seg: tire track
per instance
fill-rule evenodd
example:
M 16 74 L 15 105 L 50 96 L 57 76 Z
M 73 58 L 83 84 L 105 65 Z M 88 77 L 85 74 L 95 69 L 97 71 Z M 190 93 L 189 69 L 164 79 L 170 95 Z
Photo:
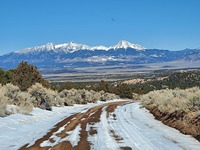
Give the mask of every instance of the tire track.
M 91 147 L 91 143 L 88 142 L 88 135 L 94 134 L 98 134 L 96 130 L 94 129 L 87 129 L 87 124 L 95 124 L 100 122 L 101 114 L 102 114 L 102 110 L 105 106 L 106 107 L 110 108 L 106 111 L 114 111 L 116 107 L 125 103 L 124 101 L 120 101 L 122 102 L 117 102 L 107 103 L 88 109 L 81 113 L 77 113 L 71 116 L 66 118 L 53 127 L 54 128 L 41 138 L 37 140 L 36 141 L 33 145 L 29 145 L 29 143 L 28 143 L 20 148 L 20 150 L 39 150 L 37 149 L 46 150 L 50 150 L 48 149 L 55 150 L 60 150 L 65 149 L 69 150 L 73 149 L 80 150 L 89 150 Z M 80 125 L 81 129 L 79 134 L 80 138 L 77 145 L 73 147 L 69 140 L 65 140 L 70 136 L 69 133 L 75 130 L 78 125 Z M 45 143 L 47 144 L 45 146 L 44 142 Z

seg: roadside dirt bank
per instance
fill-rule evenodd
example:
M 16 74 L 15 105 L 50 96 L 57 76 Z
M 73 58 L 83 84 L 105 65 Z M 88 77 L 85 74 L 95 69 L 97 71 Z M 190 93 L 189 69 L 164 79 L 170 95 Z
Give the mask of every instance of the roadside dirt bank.
M 156 119 L 162 121 L 164 124 L 174 128 L 178 130 L 182 133 L 188 135 L 190 135 L 197 139 L 200 143 L 200 116 L 194 117 L 190 117 L 193 115 L 192 112 L 188 113 L 182 112 L 167 113 L 163 113 L 157 108 L 153 106 L 150 105 L 145 108 L 147 109 L 154 115 Z

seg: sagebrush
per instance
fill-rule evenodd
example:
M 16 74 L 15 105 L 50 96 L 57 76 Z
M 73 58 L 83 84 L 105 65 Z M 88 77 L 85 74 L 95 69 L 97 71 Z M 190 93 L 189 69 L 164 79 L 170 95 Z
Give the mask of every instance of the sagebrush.
M 169 89 L 161 90 L 149 92 L 148 94 L 143 95 L 140 97 L 144 106 L 151 105 L 156 107 L 162 112 L 173 112 L 177 111 L 181 112 L 185 112 L 194 111 L 192 112 L 200 111 L 200 91 L 199 87 L 193 87 L 195 88 L 184 89 L 186 90 L 176 89 L 173 90 Z

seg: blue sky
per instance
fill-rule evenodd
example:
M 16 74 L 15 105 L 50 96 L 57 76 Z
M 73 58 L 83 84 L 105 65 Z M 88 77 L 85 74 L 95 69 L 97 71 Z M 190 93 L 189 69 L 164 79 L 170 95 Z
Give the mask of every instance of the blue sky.
M 126 40 L 143 46 L 147 48 L 155 48 L 177 50 L 188 48 L 200 48 L 200 0 L 5 0 L 0 2 L 0 55 L 13 51 L 33 46 L 45 44 L 49 42 L 58 43 L 63 43 L 72 41 L 89 45 L 101 45 L 110 46 L 115 44 L 120 40 Z

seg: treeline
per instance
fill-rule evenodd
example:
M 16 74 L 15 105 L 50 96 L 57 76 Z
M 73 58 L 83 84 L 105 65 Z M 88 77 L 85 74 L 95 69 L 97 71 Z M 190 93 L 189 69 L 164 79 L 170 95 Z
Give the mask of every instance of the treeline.
M 71 88 L 78 89 L 85 89 L 89 90 L 100 91 L 102 90 L 106 92 L 113 93 L 118 95 L 122 98 L 128 98 L 132 99 L 133 97 L 133 93 L 140 94 L 145 94 L 150 92 L 151 91 L 159 90 L 164 89 L 177 89 L 175 88 L 183 89 L 195 87 L 200 87 L 200 71 L 188 71 L 186 72 L 175 72 L 170 75 L 169 76 L 162 79 L 158 78 L 155 78 L 148 81 L 135 83 L 136 84 L 123 84 L 123 82 L 107 82 L 103 80 L 99 82 L 94 82 L 88 83 L 90 82 L 84 83 L 86 82 L 81 83 L 79 82 L 75 83 L 71 82 L 59 83 L 55 83 L 54 86 L 58 91 L 62 91 L 64 89 L 73 89 Z
M 178 88 L 181 89 L 185 89 L 195 87 L 200 87 L 200 71 L 186 71 L 184 72 L 175 72 L 168 76 L 162 79 L 161 78 L 157 77 L 148 81 L 135 83 L 136 84 L 124 84 L 121 82 L 107 82 L 103 80 L 99 82 L 90 82 L 84 83 L 86 82 L 81 83 L 79 82 L 75 83 L 71 82 L 59 83 L 53 85 L 55 86 L 58 91 L 62 91 L 64 89 L 73 89 L 71 88 L 78 89 L 84 89 L 97 91 L 101 91 L 101 90 L 119 95 L 122 98 L 133 98 L 133 93 L 140 94 L 145 94 L 150 92 L 151 91 L 159 90 L 164 89 L 174 89 Z
M 165 89 L 173 89 L 177 88 L 184 89 L 194 87 L 200 87 L 200 71 L 188 71 L 186 72 L 178 72 L 174 73 L 167 77 L 162 80 L 158 79 L 156 79 L 142 83 L 138 83 L 130 85 L 132 92 L 140 94 L 145 94 L 151 91 Z
M 24 91 L 26 90 L 34 84 L 36 83 L 40 83 L 45 87 L 49 88 L 50 86 L 49 82 L 48 81 L 43 79 L 42 76 L 35 66 L 31 65 L 26 62 L 24 62 L 22 61 L 18 66 L 16 69 L 12 69 L 7 71 L 4 71 L 1 67 L 0 70 L 0 84 L 5 85 L 8 83 L 12 83 L 12 84 L 17 86 L 21 89 L 20 90 Z

